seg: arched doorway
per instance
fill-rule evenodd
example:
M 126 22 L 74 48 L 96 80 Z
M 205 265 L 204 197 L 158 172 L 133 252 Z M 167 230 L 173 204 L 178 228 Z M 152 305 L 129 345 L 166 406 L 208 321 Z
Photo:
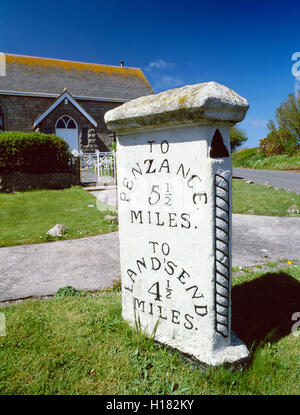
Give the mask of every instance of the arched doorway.
M 64 115 L 57 120 L 56 125 L 56 135 L 62 138 L 69 144 L 71 151 L 74 150 L 78 151 L 78 128 L 76 123 L 75 120 L 70 117 L 66 115 Z

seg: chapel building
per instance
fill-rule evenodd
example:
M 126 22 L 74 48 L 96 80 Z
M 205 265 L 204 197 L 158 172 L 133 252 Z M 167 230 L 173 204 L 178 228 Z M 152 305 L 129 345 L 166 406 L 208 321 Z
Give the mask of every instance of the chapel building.
M 0 80 L 0 131 L 21 131 L 25 132 L 38 131 L 48 134 L 55 134 L 68 142 L 71 149 L 80 152 L 109 151 L 114 140 L 114 136 L 107 128 L 104 121 L 104 114 L 109 110 L 138 97 L 155 93 L 140 68 L 125 67 L 121 61 L 121 66 L 103 65 L 55 59 L 25 56 L 6 53 L 2 54 Z

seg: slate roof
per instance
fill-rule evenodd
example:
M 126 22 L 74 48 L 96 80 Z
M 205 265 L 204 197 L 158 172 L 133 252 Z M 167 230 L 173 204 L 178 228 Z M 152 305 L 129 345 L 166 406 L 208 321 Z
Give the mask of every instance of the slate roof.
M 11 54 L 5 54 L 6 72 L 6 76 L 0 76 L 0 91 L 10 91 L 34 93 L 55 94 L 58 96 L 65 87 L 75 98 L 84 97 L 104 98 L 114 100 L 129 100 L 146 95 L 153 94 L 153 90 L 146 78 L 141 69 L 135 68 L 78 62 L 46 58 L 42 58 Z

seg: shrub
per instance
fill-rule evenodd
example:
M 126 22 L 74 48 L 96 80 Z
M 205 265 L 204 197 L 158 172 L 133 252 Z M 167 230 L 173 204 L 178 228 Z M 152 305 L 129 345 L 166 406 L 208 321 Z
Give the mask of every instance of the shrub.
M 282 154 L 286 154 L 290 155 L 290 156 L 296 152 L 298 146 L 296 138 L 291 134 L 289 130 L 285 129 L 281 129 L 277 130 L 271 131 L 266 138 L 260 140 L 260 148 L 261 152 L 267 156 Z
M 276 131 L 271 131 L 266 138 L 260 140 L 260 148 L 261 152 L 267 156 L 269 156 L 279 154 L 283 154 L 284 152 L 284 147 L 282 141 L 280 137 L 277 133 Z
M 68 144 L 62 139 L 54 135 L 49 135 L 37 132 L 27 133 L 10 131 L 12 132 L 4 132 L 0 133 L 0 173 L 47 173 L 64 172 L 69 171 L 70 153 Z

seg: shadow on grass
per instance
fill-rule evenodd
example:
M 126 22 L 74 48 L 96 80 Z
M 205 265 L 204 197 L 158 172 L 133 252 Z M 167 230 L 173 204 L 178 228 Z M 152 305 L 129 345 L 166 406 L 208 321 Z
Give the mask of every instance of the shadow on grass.
M 246 282 L 232 288 L 232 329 L 238 336 L 242 340 L 246 343 L 247 347 L 255 349 L 261 343 L 268 342 L 273 343 L 290 334 L 293 323 L 292 318 L 292 314 L 296 312 L 300 312 L 300 284 L 296 279 L 285 273 L 268 273 L 249 282 Z

